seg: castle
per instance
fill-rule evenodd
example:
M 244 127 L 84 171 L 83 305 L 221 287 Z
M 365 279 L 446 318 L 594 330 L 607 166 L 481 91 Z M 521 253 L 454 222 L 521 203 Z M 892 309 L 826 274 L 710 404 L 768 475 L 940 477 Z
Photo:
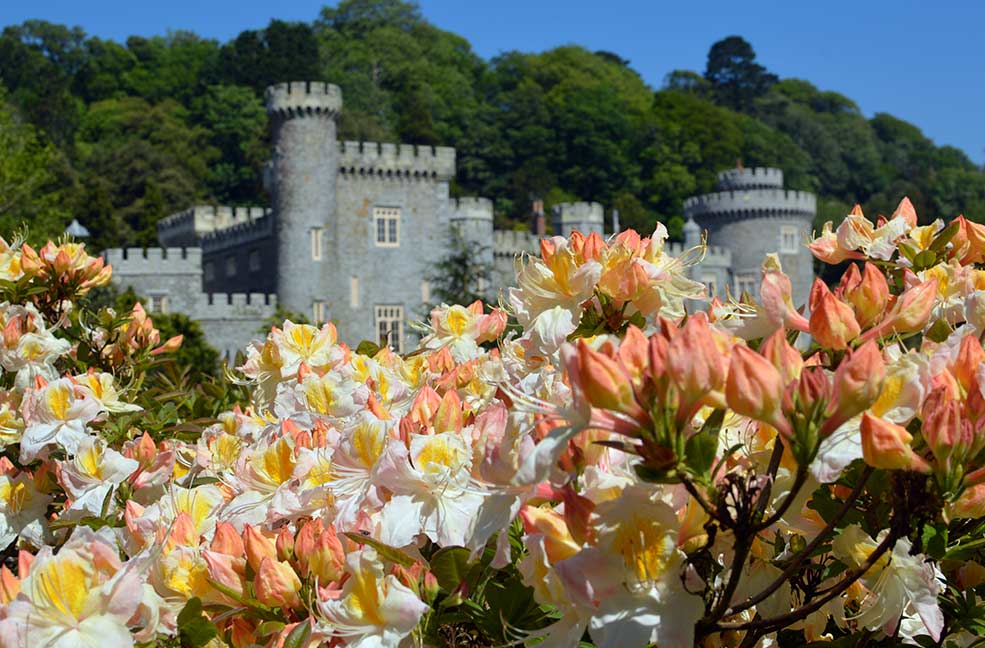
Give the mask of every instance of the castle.
M 494 269 L 491 289 L 512 284 L 515 255 L 538 252 L 545 225 L 542 213 L 531 232 L 494 230 L 492 201 L 482 197 L 450 198 L 449 183 L 456 171 L 454 148 L 337 141 L 336 124 L 343 105 L 339 87 L 317 82 L 290 82 L 268 87 L 265 99 L 273 130 L 273 152 L 264 174 L 273 207 L 193 207 L 162 220 L 157 227 L 161 248 L 108 249 L 102 254 L 114 268 L 114 281 L 145 296 L 151 312 L 181 312 L 200 322 L 209 342 L 230 357 L 258 335 L 278 308 L 303 313 L 314 322 L 333 320 L 345 341 L 388 339 L 393 347 L 402 351 L 414 335 L 407 322 L 424 318 L 431 299 L 429 280 L 436 262 L 448 254 L 453 228 L 466 240 L 480 244 Z M 796 303 L 806 300 L 812 275 L 812 258 L 804 246 L 816 211 L 814 194 L 783 190 L 783 175 L 778 169 L 733 169 L 719 175 L 720 192 L 691 198 L 685 202 L 685 242 L 671 245 L 672 255 L 700 242 L 702 230 L 707 230 L 709 247 L 704 262 L 690 270 L 714 294 L 758 292 L 760 263 L 766 253 L 777 251 L 793 283 Z M 573 230 L 603 234 L 604 210 L 599 203 L 568 203 L 555 206 L 552 215 L 553 233 L 566 236 Z

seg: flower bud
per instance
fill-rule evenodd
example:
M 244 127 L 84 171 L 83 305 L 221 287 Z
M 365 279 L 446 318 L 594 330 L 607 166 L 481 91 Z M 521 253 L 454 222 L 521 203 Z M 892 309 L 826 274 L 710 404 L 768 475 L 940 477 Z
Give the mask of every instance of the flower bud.
M 276 547 L 274 541 L 266 537 L 257 529 L 248 524 L 244 525 L 244 540 L 246 557 L 250 565 L 255 571 L 259 569 L 260 564 L 264 558 L 276 559 L 277 555 Z
M 579 340 L 577 360 L 578 370 L 577 380 L 587 401 L 594 407 L 625 413 L 635 417 L 643 414 L 635 400 L 633 389 L 626 372 L 617 361 L 599 352 L 592 350 L 584 340 Z
M 929 466 L 924 459 L 914 453 L 910 445 L 912 437 L 906 429 L 899 425 L 865 413 L 860 426 L 861 439 L 864 462 L 875 468 L 891 470 L 910 470 L 924 473 L 929 472 Z
M 668 350 L 669 371 L 680 392 L 680 404 L 679 419 L 689 419 L 702 404 L 724 406 L 724 389 L 727 367 L 724 351 L 717 343 L 708 323 L 706 313 L 700 312 L 691 316 L 670 342 Z
M 917 332 L 922 330 L 929 320 L 937 295 L 938 279 L 931 279 L 907 290 L 898 297 L 895 303 L 883 321 L 877 326 L 869 330 L 863 337 L 863 341 L 892 334 L 904 334 Z
M 785 436 L 791 436 L 790 425 L 783 416 L 780 409 L 784 387 L 779 372 L 768 360 L 746 347 L 737 345 L 733 348 L 725 390 L 728 406 L 737 413 L 752 419 L 769 423 Z
M 244 558 L 234 556 L 209 550 L 203 550 L 201 554 L 206 563 L 208 573 L 210 578 L 240 596 L 244 594 L 245 584 L 244 576 L 246 562 Z
M 851 307 L 837 299 L 823 283 L 820 279 L 815 279 L 815 286 L 824 286 L 817 290 L 819 294 L 816 307 L 811 314 L 810 323 L 810 333 L 824 349 L 843 350 L 847 348 L 849 343 L 857 337 L 861 330 Z
M 960 449 L 969 434 L 971 422 L 963 419 L 960 404 L 950 397 L 949 390 L 945 387 L 938 387 L 931 392 L 924 402 L 921 413 L 923 434 L 934 455 L 940 463 L 944 463 L 954 451 Z M 963 424 L 969 425 L 969 430 L 963 434 Z
M 848 282 L 845 286 L 844 295 L 845 299 L 853 307 L 858 322 L 862 328 L 870 328 L 884 316 L 889 299 L 889 286 L 883 273 L 872 263 L 866 263 L 860 276 L 856 266 L 852 264 L 857 280 Z
M 215 531 L 211 545 L 211 550 L 217 552 L 233 556 L 243 556 L 245 551 L 244 543 L 242 538 L 231 524 L 225 521 L 221 521 L 216 524 Z
M 958 354 L 952 369 L 952 373 L 966 394 L 970 393 L 973 384 L 977 384 L 976 373 L 978 368 L 985 359 L 985 351 L 983 351 L 981 343 L 976 335 L 966 335 L 961 341 Z
M 308 557 L 307 575 L 316 577 L 321 585 L 339 581 L 344 573 L 345 556 L 342 544 L 337 535 L 334 527 L 330 525 L 316 539 L 314 548 Z
M 262 604 L 273 607 L 299 608 L 301 603 L 298 593 L 301 587 L 301 582 L 294 570 L 286 563 L 278 561 L 266 556 L 260 563 L 254 583 L 254 590 L 256 597 Z
M 289 561 L 293 559 L 294 547 L 294 535 L 289 526 L 286 525 L 281 527 L 276 538 L 275 544 L 277 552 L 277 559 L 283 561 Z
M 791 282 L 788 276 L 778 269 L 768 269 L 763 271 L 760 293 L 760 301 L 769 321 L 774 327 L 782 329 L 792 329 L 807 332 L 809 328 L 809 322 L 803 315 L 796 310 L 792 300 L 792 289 Z
M 858 349 L 847 355 L 836 370 L 833 383 L 833 399 L 829 405 L 830 418 L 825 423 L 821 431 L 822 437 L 830 434 L 847 421 L 870 407 L 880 396 L 885 380 L 885 364 L 878 346 L 875 342 L 868 342 Z
M 552 509 L 540 507 L 524 506 L 520 511 L 520 516 L 523 523 L 525 532 L 529 535 L 541 533 L 544 537 L 544 544 L 548 559 L 552 564 L 570 557 L 579 551 L 580 547 L 572 538 L 562 516 Z
M 802 354 L 787 342 L 785 330 L 778 330 L 764 340 L 760 348 L 760 353 L 779 371 L 784 387 L 792 382 L 798 380 L 804 365 Z

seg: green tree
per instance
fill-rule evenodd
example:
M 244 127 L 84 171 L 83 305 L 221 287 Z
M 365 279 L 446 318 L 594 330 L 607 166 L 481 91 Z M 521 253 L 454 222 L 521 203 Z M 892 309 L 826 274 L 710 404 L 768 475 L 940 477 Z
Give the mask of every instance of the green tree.
M 28 225 L 32 242 L 40 242 L 60 235 L 70 218 L 65 206 L 64 183 L 53 170 L 59 166 L 60 153 L 51 145 L 40 141 L 32 125 L 21 121 L 4 101 L 0 91 L 0 233 L 7 237 L 22 225 Z
M 215 72 L 213 82 L 225 83 L 250 87 L 259 93 L 272 84 L 294 80 L 322 80 L 317 43 L 312 26 L 304 23 L 272 20 L 265 29 L 241 32 L 233 41 L 222 46 L 218 59 L 218 68 Z
M 267 134 L 267 119 L 263 103 L 252 89 L 244 86 L 224 85 L 210 86 L 196 101 L 191 117 L 204 128 L 208 130 L 208 143 L 217 150 L 216 162 L 210 166 L 208 177 L 209 190 L 218 202 L 229 204 L 241 204 L 255 202 L 262 191 L 261 182 L 263 164 L 269 156 L 269 146 Z
M 740 36 L 730 36 L 713 44 L 709 50 L 706 68 L 704 75 L 711 85 L 717 101 L 723 105 L 737 110 L 750 109 L 755 98 L 764 94 L 778 79 L 755 61 L 755 53 L 751 45 Z
M 188 111 L 172 100 L 151 105 L 138 97 L 100 101 L 92 105 L 84 118 L 77 140 L 81 168 L 84 174 L 85 204 L 88 209 L 80 213 L 80 220 L 94 232 L 94 243 L 99 247 L 126 245 L 153 246 L 157 244 L 156 223 L 162 217 L 207 196 L 204 181 L 208 174 L 209 163 L 215 159 L 218 152 L 207 143 L 207 131 L 201 127 L 188 125 Z M 109 217 L 111 222 L 100 220 Z

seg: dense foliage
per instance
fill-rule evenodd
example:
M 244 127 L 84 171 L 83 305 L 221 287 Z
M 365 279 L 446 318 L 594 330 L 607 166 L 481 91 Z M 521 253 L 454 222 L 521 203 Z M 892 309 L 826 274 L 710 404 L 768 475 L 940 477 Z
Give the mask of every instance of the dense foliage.
M 736 164 L 781 166 L 787 173 L 789 187 L 817 191 L 821 197 L 821 219 L 840 219 L 856 201 L 871 213 L 890 212 L 893 195 L 908 194 L 921 213 L 963 213 L 973 221 L 985 220 L 985 174 L 955 147 L 936 147 L 916 127 L 883 113 L 868 120 L 850 99 L 798 79 L 779 79 L 756 62 L 751 44 L 735 36 L 712 45 L 704 72 L 673 71 L 656 92 L 618 55 L 568 46 L 540 53 L 507 52 L 487 62 L 473 53 L 466 39 L 430 25 L 415 6 L 401 0 L 345 0 L 308 23 L 271 22 L 265 29 L 245 31 L 226 44 L 181 31 L 154 38 L 131 37 L 123 44 L 88 36 L 80 29 L 34 21 L 5 28 L 0 36 L 0 80 L 6 89 L 0 114 L 0 184 L 8 172 L 31 178 L 38 190 L 14 195 L 15 206 L 0 205 L 0 218 L 31 216 L 40 241 L 73 213 L 95 234 L 94 246 L 154 244 L 154 225 L 161 216 L 197 201 L 242 204 L 264 201 L 260 170 L 267 155 L 267 125 L 260 94 L 267 84 L 292 79 L 326 80 L 341 85 L 346 103 L 340 129 L 342 138 L 452 145 L 460 152 L 455 191 L 494 198 L 500 225 L 523 224 L 532 197 L 543 197 L 548 205 L 568 199 L 595 200 L 619 209 L 624 226 L 646 227 L 659 218 L 677 235 L 684 197 L 714 188 L 715 172 Z
M 112 270 L 73 242 L 0 245 L 0 645 L 66 648 L 152 646 L 297 648 L 525 645 L 562 648 L 834 646 L 975 646 L 985 632 L 985 272 L 985 227 L 962 218 L 923 225 L 906 199 L 874 226 L 856 206 L 837 228 L 828 222 L 808 247 L 821 264 L 850 263 L 837 286 L 814 282 L 808 318 L 791 301 L 791 284 L 774 254 L 764 259 L 759 301 L 710 301 L 706 311 L 687 311 L 706 291 L 687 271 L 704 256 L 701 246 L 671 257 L 663 224 L 647 238 L 630 229 L 606 241 L 596 233 L 544 239 L 539 256 L 522 258 L 502 308 L 441 304 L 432 310 L 419 346 L 405 357 L 367 341 L 353 349 L 337 338 L 335 327 L 283 322 L 247 349 L 243 363 L 220 380 L 180 371 L 182 336 L 167 339 L 130 294 L 116 296 L 129 310 L 97 305 Z

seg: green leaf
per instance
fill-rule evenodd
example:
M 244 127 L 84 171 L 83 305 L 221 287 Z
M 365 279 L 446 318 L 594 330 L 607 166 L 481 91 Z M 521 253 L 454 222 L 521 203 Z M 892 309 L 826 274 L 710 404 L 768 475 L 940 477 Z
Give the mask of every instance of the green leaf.
M 932 251 L 936 253 L 942 252 L 947 244 L 957 232 L 960 226 L 957 220 L 953 221 L 936 236 L 929 248 Z
M 283 648 L 307 648 L 312 632 L 311 623 L 306 620 L 301 622 L 292 630 L 284 641 Z
M 724 410 L 715 410 L 706 420 L 700 431 L 687 440 L 685 447 L 685 460 L 688 466 L 698 475 L 702 477 L 708 477 L 710 469 L 714 461 L 718 445 L 718 437 L 724 416 Z
M 462 583 L 467 581 L 470 569 L 469 560 L 470 552 L 462 547 L 446 547 L 439 550 L 430 558 L 430 570 L 435 576 L 440 587 L 450 593 L 458 589 Z
M 193 596 L 186 604 L 177 617 L 177 627 L 182 648 L 202 648 L 210 641 L 218 635 L 217 629 L 202 613 L 202 606 L 199 598 Z
M 357 543 L 369 545 L 377 551 L 381 556 L 390 561 L 406 567 L 413 566 L 418 560 L 400 550 L 385 544 L 380 541 L 363 534 L 354 532 L 346 532 L 345 535 L 351 540 Z
M 362 340 L 356 348 L 356 353 L 370 357 L 374 357 L 381 349 L 380 345 L 368 340 Z
M 947 552 L 947 544 L 948 530 L 946 525 L 942 524 L 937 525 L 925 524 L 922 530 L 922 541 L 924 552 L 936 560 L 941 560 Z

